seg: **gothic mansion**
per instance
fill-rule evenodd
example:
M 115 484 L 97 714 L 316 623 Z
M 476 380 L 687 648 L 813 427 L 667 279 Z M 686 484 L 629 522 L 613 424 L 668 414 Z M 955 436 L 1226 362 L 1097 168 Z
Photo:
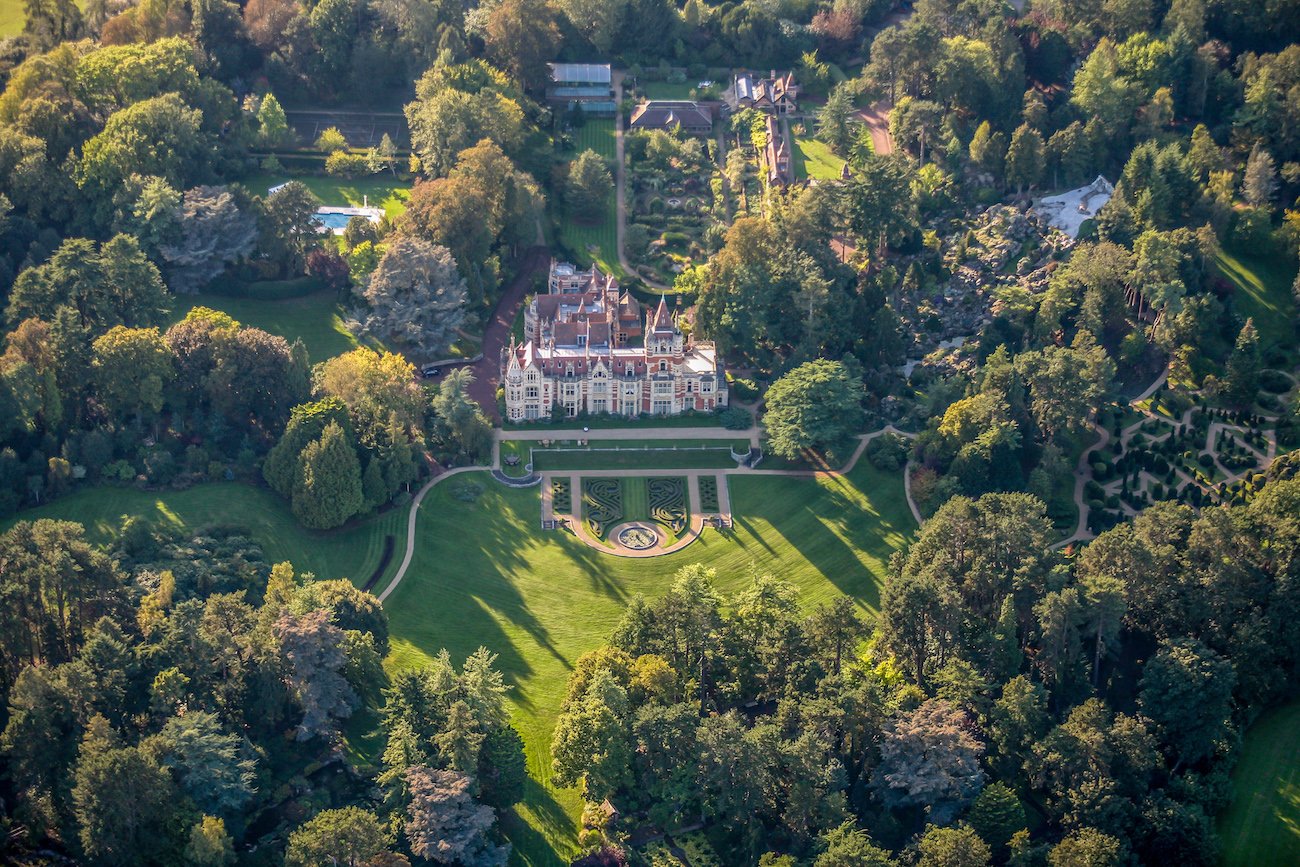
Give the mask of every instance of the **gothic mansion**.
M 712 343 L 687 340 L 663 298 L 643 322 L 641 305 L 610 276 L 603 275 L 593 266 L 589 272 L 577 270 L 572 264 L 552 262 L 547 293 L 536 296 L 525 310 L 523 344 L 512 342 L 501 361 L 507 421 L 514 422 L 591 413 L 674 415 L 689 410 L 710 411 L 727 405 L 726 378 Z

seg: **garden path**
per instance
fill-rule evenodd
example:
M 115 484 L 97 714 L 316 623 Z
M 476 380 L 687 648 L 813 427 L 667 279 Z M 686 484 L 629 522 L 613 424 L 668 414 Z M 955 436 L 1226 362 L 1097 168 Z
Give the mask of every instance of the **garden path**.
M 619 263 L 629 276 L 639 277 L 649 288 L 665 291 L 672 288 L 648 278 L 635 269 L 627 259 L 625 253 L 625 230 L 627 217 L 624 130 L 623 113 L 620 106 L 616 113 L 616 224 L 616 244 Z M 616 105 L 621 106 L 623 98 L 623 73 L 617 69 L 611 72 L 611 79 L 615 92 Z
M 546 246 L 540 244 L 529 249 L 520 260 L 518 272 L 499 298 L 488 321 L 482 340 L 482 358 L 470 366 L 475 378 L 468 390 L 470 397 L 480 405 L 490 419 L 499 419 L 496 392 L 500 377 L 501 354 L 508 344 L 516 313 L 533 284 L 534 275 L 549 267 L 551 252 Z
M 698 495 L 698 478 L 707 475 L 722 477 L 744 474 L 816 478 L 839 478 L 851 472 L 870 441 L 886 433 L 912 438 L 916 435 L 888 425 L 881 429 L 858 436 L 859 444 L 848 462 L 841 469 L 809 470 L 765 470 L 748 468 L 697 470 L 601 470 L 583 471 L 580 476 L 588 477 L 611 476 L 623 477 L 672 475 L 694 477 L 691 496 L 692 532 L 683 538 L 694 539 L 698 534 L 694 524 L 698 517 L 702 526 Z M 414 555 L 418 510 L 427 493 L 442 480 L 464 472 L 500 469 L 499 448 L 494 448 L 491 467 L 475 466 L 446 470 L 436 466 L 432 476 L 415 495 L 408 515 L 406 549 L 401 563 L 389 584 L 378 596 L 379 602 L 385 601 L 400 584 L 408 570 Z M 729 434 L 734 437 L 738 432 L 717 428 L 647 428 L 621 431 L 612 430 L 596 432 L 600 438 L 720 438 Z M 512 439 L 574 438 L 580 434 L 575 431 L 506 431 L 496 430 L 496 440 Z M 920 511 L 912 497 L 909 482 L 911 461 L 904 469 L 905 494 L 909 508 L 918 525 L 922 523 Z M 732 517 L 728 486 L 720 482 L 718 486 L 719 510 L 725 517 Z M 542 481 L 543 498 L 550 487 L 550 474 L 544 474 Z M 573 491 L 579 491 L 579 475 L 569 474 Z M 608 437 L 616 433 L 634 434 L 628 437 Z M 610 553 L 615 553 L 603 545 L 597 549 Z M 581 432 L 580 436 L 590 436 L 590 432 Z M 658 554 L 669 553 L 661 549 Z M 571 525 L 582 523 L 574 520 Z
M 1051 547 L 1058 549 L 1075 542 L 1090 540 L 1096 536 L 1087 528 L 1090 510 L 1085 493 L 1087 483 L 1093 479 L 1091 456 L 1111 443 L 1111 433 L 1093 420 L 1091 424 L 1092 430 L 1099 434 L 1099 439 L 1081 454 L 1076 468 L 1073 500 L 1079 515 L 1075 530 L 1071 535 Z M 1248 428 L 1235 424 L 1215 421 L 1208 426 L 1205 447 L 1198 450 L 1198 454 L 1211 456 L 1216 469 L 1224 476 L 1223 482 L 1230 485 L 1247 475 L 1271 464 L 1277 453 L 1276 431 L 1261 430 L 1266 442 L 1265 452 L 1261 452 L 1248 444 L 1244 444 L 1259 460 L 1257 466 L 1232 471 L 1221 463 L 1218 445 L 1220 432 L 1245 433 Z M 1154 420 L 1171 425 L 1171 431 L 1152 437 L 1152 442 L 1160 442 L 1172 434 L 1172 420 L 1136 405 L 1154 396 L 1169 381 L 1167 368 L 1155 381 L 1129 402 L 1128 406 L 1141 414 L 1143 418 L 1120 430 L 1118 443 L 1124 450 L 1128 449 L 1133 438 L 1147 422 Z M 1175 468 L 1178 491 L 1190 484 L 1197 485 L 1207 493 L 1211 490 L 1179 468 Z M 1198 407 L 1190 407 L 1177 418 L 1177 425 L 1189 426 Z M 1143 470 L 1139 475 L 1139 483 L 1146 489 L 1160 480 Z M 1138 510 L 1121 503 L 1121 510 L 1131 518 Z M 1275 418 L 1263 416 L 1263 420 L 1276 422 Z

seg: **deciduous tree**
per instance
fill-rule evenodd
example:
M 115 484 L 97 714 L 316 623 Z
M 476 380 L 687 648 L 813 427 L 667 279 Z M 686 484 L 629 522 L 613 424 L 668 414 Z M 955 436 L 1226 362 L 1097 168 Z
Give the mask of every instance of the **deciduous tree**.
M 582 152 L 570 166 L 566 190 L 566 198 L 573 215 L 581 219 L 595 221 L 605 216 L 607 204 L 614 189 L 612 176 L 603 158 L 589 149 Z
M 985 777 L 978 761 L 985 747 L 967 730 L 965 714 L 943 701 L 932 698 L 912 712 L 900 714 L 886 725 L 881 744 L 881 761 L 874 772 L 873 783 L 888 806 L 895 807 L 928 806 L 930 820 L 945 825 L 977 795 L 983 786 Z
M 175 373 L 172 355 L 157 328 L 128 328 L 118 325 L 94 341 L 92 372 L 98 398 L 112 418 L 121 423 L 133 418 L 149 422 L 162 410 L 165 389 L 174 381 Z
M 862 423 L 862 385 L 843 363 L 819 359 L 802 364 L 773 383 L 766 395 L 767 410 L 763 417 L 763 424 L 768 435 L 768 446 L 773 453 L 792 459 L 809 450 L 820 452 L 844 446 Z
M 316 867 L 327 864 L 342 867 L 365 867 L 370 861 L 387 852 L 388 837 L 382 824 L 376 814 L 354 807 L 322 811 L 290 835 L 284 861 L 288 867 Z

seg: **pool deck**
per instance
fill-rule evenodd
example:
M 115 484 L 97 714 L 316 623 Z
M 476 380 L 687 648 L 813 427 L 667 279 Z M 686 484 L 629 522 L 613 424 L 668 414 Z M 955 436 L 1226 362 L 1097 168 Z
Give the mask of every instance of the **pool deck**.
M 350 218 L 358 216 L 366 218 L 371 223 L 378 224 L 384 216 L 384 209 L 369 207 L 335 206 L 326 206 L 319 207 L 315 212 L 322 232 L 327 232 L 337 235 L 342 235 L 345 231 L 348 220 L 344 220 L 342 225 L 332 225 L 321 217 L 345 217 Z

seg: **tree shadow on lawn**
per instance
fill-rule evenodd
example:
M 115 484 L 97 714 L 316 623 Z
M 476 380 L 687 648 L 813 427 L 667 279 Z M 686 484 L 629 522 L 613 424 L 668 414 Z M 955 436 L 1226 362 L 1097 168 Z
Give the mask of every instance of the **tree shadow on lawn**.
M 729 537 L 734 540 L 742 548 L 749 548 L 745 541 L 745 535 L 753 539 L 771 556 L 775 559 L 779 556 L 769 543 L 762 536 L 751 521 L 746 516 L 738 516 L 733 513 L 733 525 L 744 531 L 744 535 L 732 532 Z
M 526 864 L 562 865 L 567 863 L 558 858 L 551 840 L 558 839 L 574 840 L 577 833 L 577 824 L 555 797 L 552 790 L 542 785 L 531 774 L 525 779 L 523 800 L 520 805 L 528 808 L 534 818 L 533 824 L 518 813 L 518 808 L 503 812 L 500 817 L 501 826 L 514 845 L 516 858 Z
M 573 665 L 554 644 L 549 630 L 529 607 L 520 583 L 536 576 L 541 564 L 558 556 L 550 546 L 559 546 L 564 563 L 583 575 L 594 589 L 622 606 L 628 595 L 616 578 L 617 561 L 610 555 L 603 556 L 563 531 L 542 531 L 531 526 L 540 519 L 535 491 L 487 490 L 473 502 L 459 502 L 446 491 L 435 490 L 420 511 L 417 550 L 412 570 L 387 606 L 398 623 L 394 631 L 412 641 L 412 645 L 431 655 L 444 645 L 457 661 L 483 645 L 499 655 L 498 666 L 512 687 L 521 707 L 531 707 L 520 683 L 536 672 L 498 621 L 502 619 L 520 628 L 532 641 L 569 671 Z M 551 576 L 557 583 L 572 579 L 566 573 Z
M 487 506 L 492 515 L 485 528 L 491 536 L 490 543 L 483 546 L 483 554 L 506 574 L 532 572 L 537 565 L 525 555 L 531 551 L 543 556 L 553 546 L 559 546 L 565 559 L 587 579 L 591 587 L 615 602 L 626 604 L 628 595 L 619 582 L 610 577 L 619 564 L 616 555 L 599 552 L 583 543 L 567 530 L 544 531 L 540 529 L 540 501 L 537 489 L 526 489 L 521 491 L 505 490 L 494 492 L 496 498 Z
M 884 516 L 875 502 L 869 499 L 864 503 L 859 498 L 868 494 L 850 478 L 835 477 L 828 480 L 807 480 L 802 483 L 819 485 L 821 490 L 803 501 L 801 508 L 789 498 L 779 498 L 780 514 L 761 512 L 755 516 L 766 519 L 772 529 L 840 591 L 858 600 L 872 610 L 878 609 L 880 584 L 884 577 L 862 560 L 874 560 L 885 567 L 890 553 L 900 546 L 889 539 L 895 535 L 905 540 L 913 528 L 903 528 Z M 744 524 L 749 532 L 762 541 L 751 525 Z M 763 500 L 765 505 L 775 500 Z

